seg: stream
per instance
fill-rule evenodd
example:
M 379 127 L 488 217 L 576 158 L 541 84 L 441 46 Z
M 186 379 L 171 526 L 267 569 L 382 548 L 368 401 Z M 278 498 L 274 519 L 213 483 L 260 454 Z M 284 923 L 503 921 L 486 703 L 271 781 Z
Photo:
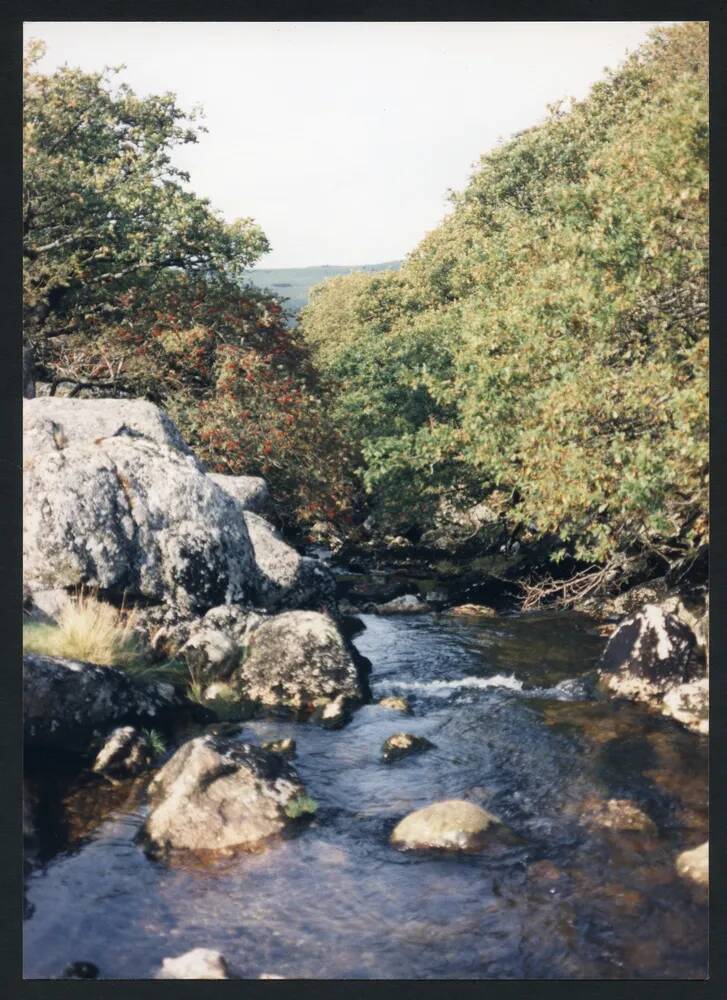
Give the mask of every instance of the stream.
M 373 696 L 404 695 L 414 708 L 412 717 L 371 704 L 360 709 L 346 728 L 331 733 L 312 725 L 261 719 L 240 725 L 240 738 L 253 742 L 294 736 L 298 750 L 294 764 L 319 807 L 315 819 L 296 836 L 261 853 L 242 855 L 205 867 L 150 860 L 134 840 L 145 814 L 144 779 L 115 786 L 30 772 L 31 786 L 44 789 L 37 858 L 27 877 L 24 959 L 25 978 L 56 978 L 72 960 L 94 962 L 104 978 L 151 979 L 165 958 L 198 946 L 220 949 L 237 975 L 319 979 L 704 978 L 707 974 L 707 892 L 675 874 L 675 857 L 707 838 L 707 740 L 637 706 L 590 697 L 580 676 L 592 669 L 605 643 L 587 619 L 565 614 L 538 614 L 478 620 L 435 615 L 361 616 L 367 628 L 353 641 L 372 662 Z M 492 811 L 518 835 L 518 842 L 464 855 L 397 851 L 387 843 L 392 828 L 407 812 L 444 798 L 466 798 Z M 582 822 L 585 801 L 630 798 L 657 824 L 652 832 L 593 831 Z M 381 744 L 400 730 L 428 737 L 436 748 L 390 764 L 381 762 Z

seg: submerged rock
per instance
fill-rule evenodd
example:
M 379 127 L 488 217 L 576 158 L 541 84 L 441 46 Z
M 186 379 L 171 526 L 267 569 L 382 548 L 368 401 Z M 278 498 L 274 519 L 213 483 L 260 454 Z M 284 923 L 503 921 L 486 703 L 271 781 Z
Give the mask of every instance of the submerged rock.
M 296 741 L 291 738 L 283 738 L 278 740 L 264 742 L 261 744 L 262 748 L 271 752 L 277 753 L 287 757 L 294 757 L 296 753 Z
M 397 733 L 387 738 L 382 747 L 382 759 L 387 763 L 397 760 L 417 752 L 423 752 L 436 746 L 426 738 L 407 733 Z
M 112 728 L 124 723 L 159 723 L 169 719 L 183 703 L 170 684 L 136 682 L 120 669 L 36 654 L 26 654 L 23 658 L 23 708 L 25 745 L 29 747 L 46 747 L 78 752 L 86 752 L 92 743 Z
M 251 635 L 247 652 L 237 674 L 243 694 L 268 709 L 314 710 L 316 703 L 333 701 L 340 696 L 353 704 L 363 700 L 364 692 L 351 650 L 330 616 L 312 611 L 290 611 L 271 617 L 258 626 Z
M 160 979 L 180 979 L 203 980 L 211 979 L 226 980 L 232 978 L 224 956 L 219 951 L 199 947 L 173 958 L 168 957 L 163 960 L 162 965 L 155 978 Z
M 409 849 L 422 849 L 435 848 L 453 850 L 471 850 L 484 846 L 490 833 L 504 828 L 497 818 L 479 806 L 465 800 L 447 800 L 432 804 L 409 814 L 398 823 L 391 835 L 391 841 L 393 845 Z
M 390 614 L 423 613 L 430 611 L 432 609 L 416 595 L 406 594 L 391 600 L 384 604 L 375 605 L 376 612 L 383 615 Z
M 382 699 L 378 702 L 379 706 L 385 709 L 399 711 L 405 714 L 409 715 L 413 714 L 412 708 L 406 698 L 400 697 L 390 696 Z
M 280 754 L 209 734 L 184 743 L 151 781 L 148 791 L 153 807 L 143 827 L 142 837 L 156 850 L 183 849 L 201 852 L 256 848 L 290 828 L 294 803 L 305 796 L 305 790 L 296 772 Z
M 678 874 L 701 885 L 707 885 L 709 881 L 709 842 L 705 843 L 693 849 L 682 852 L 676 859 L 676 867 Z
M 93 771 L 112 778 L 129 777 L 136 775 L 149 766 L 153 758 L 153 754 L 148 737 L 132 726 L 117 727 L 109 736 L 97 756 L 92 767 Z
M 593 799 L 584 803 L 582 817 L 584 824 L 590 827 L 625 832 L 629 831 L 655 833 L 656 827 L 653 821 L 633 801 L 622 799 L 598 800 Z

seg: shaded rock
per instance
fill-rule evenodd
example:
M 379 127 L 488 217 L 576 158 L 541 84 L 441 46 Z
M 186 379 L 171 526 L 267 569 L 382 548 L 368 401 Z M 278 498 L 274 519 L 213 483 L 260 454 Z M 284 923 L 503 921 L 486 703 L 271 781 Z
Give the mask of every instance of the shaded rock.
M 693 849 L 682 852 L 676 859 L 676 868 L 679 875 L 689 879 L 701 885 L 708 885 L 709 879 L 709 842 L 705 843 Z
M 283 738 L 278 740 L 264 742 L 261 744 L 262 748 L 271 752 L 280 754 L 287 757 L 294 757 L 296 753 L 296 741 L 291 738 Z
M 31 590 L 69 588 L 85 584 L 116 595 L 174 605 L 192 614 L 226 602 L 243 602 L 255 593 L 256 575 L 253 551 L 239 504 L 206 475 L 164 412 L 144 401 L 56 399 L 24 400 L 24 576 Z
M 201 627 L 217 629 L 230 637 L 242 648 L 246 647 L 248 635 L 261 621 L 265 620 L 265 616 L 259 612 L 233 604 L 228 604 L 210 609 L 203 617 L 200 624 Z
M 346 639 L 351 639 L 366 630 L 366 625 L 360 618 L 347 614 L 340 616 L 338 620 L 339 629 Z
M 30 619 L 49 623 L 56 622 L 64 607 L 71 603 L 72 599 L 70 594 L 65 590 L 59 589 L 29 591 L 29 603 L 28 610 Z
M 483 617 L 494 618 L 498 617 L 497 611 L 493 608 L 486 605 L 476 604 L 462 604 L 451 608 L 449 611 L 450 614 L 460 616 Z
M 272 512 L 272 503 L 267 483 L 263 478 L 251 476 L 237 476 L 209 473 L 209 478 L 238 502 L 243 510 L 262 515 Z
M 382 699 L 378 702 L 379 706 L 388 710 L 396 710 L 408 715 L 413 714 L 411 707 L 406 698 L 390 696 Z
M 184 849 L 201 852 L 256 848 L 287 830 L 293 823 L 286 808 L 305 795 L 305 790 L 296 772 L 280 754 L 209 734 L 184 743 L 151 781 L 148 791 L 153 807 L 143 827 L 143 837 L 154 850 Z
M 179 956 L 172 958 L 168 957 L 163 960 L 162 965 L 154 978 L 159 979 L 180 979 L 203 980 L 213 979 L 224 980 L 232 978 L 224 956 L 218 951 L 206 948 L 195 948 Z
M 312 611 L 289 611 L 264 620 L 251 634 L 247 653 L 236 675 L 245 696 L 270 709 L 312 710 L 317 702 L 332 701 L 340 695 L 348 701 L 357 702 L 363 700 L 364 692 L 351 649 L 330 616 Z
M 663 695 L 662 708 L 663 713 L 673 718 L 694 731 L 707 735 L 709 731 L 709 682 L 707 677 L 702 677 L 692 682 L 673 686 Z
M 436 746 L 426 738 L 407 733 L 397 733 L 387 738 L 382 747 L 382 759 L 388 763 L 397 760 L 417 752 L 423 752 Z
M 226 679 L 239 664 L 242 653 L 241 647 L 225 632 L 214 628 L 204 626 L 195 630 L 181 649 L 180 654 L 196 676 L 205 679 Z
M 117 727 L 109 736 L 100 750 L 92 767 L 93 771 L 114 778 L 134 776 L 146 768 L 152 761 L 153 753 L 147 737 L 132 726 Z
M 285 542 L 271 524 L 252 512 L 247 511 L 242 515 L 253 547 L 256 569 L 256 601 L 267 609 L 274 610 L 286 608 L 324 608 L 335 609 L 335 583 L 331 570 L 318 560 L 303 556 Z
M 647 605 L 638 613 L 622 622 L 612 635 L 599 662 L 599 684 L 614 694 L 661 708 L 663 698 L 672 687 L 698 679 L 699 670 L 694 653 L 695 637 L 689 627 L 672 615 L 666 614 L 656 605 Z
M 35 654 L 26 654 L 23 658 L 23 696 L 24 738 L 26 746 L 54 748 L 84 753 L 93 742 L 112 728 L 125 723 L 159 723 L 170 719 L 183 703 L 170 684 L 136 682 L 120 669 Z
M 476 849 L 485 845 L 489 834 L 502 828 L 500 821 L 490 813 L 473 803 L 462 800 L 445 800 L 428 806 L 411 813 L 398 823 L 391 835 L 391 844 L 409 849 L 423 849 L 434 848 L 454 850 L 465 850 Z
M 606 829 L 624 832 L 629 831 L 655 833 L 656 827 L 653 821 L 634 803 L 629 800 L 621 799 L 600 800 L 592 799 L 583 804 L 582 819 L 585 825 L 594 828 Z
M 384 604 L 376 605 L 376 612 L 380 614 L 423 613 L 431 610 L 429 606 L 415 595 L 410 594 L 406 594 L 391 600 Z

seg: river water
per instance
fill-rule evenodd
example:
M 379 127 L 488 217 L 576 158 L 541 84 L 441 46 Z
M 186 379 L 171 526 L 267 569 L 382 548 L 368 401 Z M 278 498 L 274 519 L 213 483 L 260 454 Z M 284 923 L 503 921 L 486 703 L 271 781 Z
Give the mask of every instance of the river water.
M 258 854 L 243 855 L 206 867 L 150 861 L 134 840 L 146 812 L 142 781 L 110 789 L 83 781 L 46 790 L 38 859 L 26 882 L 25 977 L 55 978 L 71 960 L 93 961 L 104 978 L 152 978 L 164 958 L 201 946 L 219 949 L 240 977 L 275 975 L 290 978 L 704 978 L 707 974 L 707 893 L 676 875 L 676 854 L 705 841 L 707 834 L 706 739 L 629 704 L 589 698 L 578 678 L 592 668 L 604 644 L 586 620 L 560 614 L 477 620 L 433 616 L 363 617 L 367 628 L 354 642 L 371 661 L 373 698 L 395 693 L 407 696 L 415 712 L 411 718 L 373 704 L 361 708 L 347 727 L 334 733 L 306 724 L 265 720 L 242 724 L 239 738 L 254 741 L 293 736 L 298 744 L 297 768 L 318 808 L 315 820 L 297 836 Z M 388 845 L 390 829 L 409 811 L 441 798 L 468 798 L 498 815 L 518 836 L 518 842 L 467 855 L 403 853 Z M 613 798 L 631 799 L 656 822 L 655 833 L 590 830 L 582 822 L 584 803 Z M 381 744 L 398 730 L 426 736 L 436 748 L 391 764 L 381 763 Z

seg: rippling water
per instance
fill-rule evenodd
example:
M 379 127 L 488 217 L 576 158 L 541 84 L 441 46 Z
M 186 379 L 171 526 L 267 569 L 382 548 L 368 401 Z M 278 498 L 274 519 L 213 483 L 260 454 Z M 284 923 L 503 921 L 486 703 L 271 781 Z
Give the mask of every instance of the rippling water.
M 297 769 L 319 806 L 315 821 L 293 840 L 205 868 L 150 861 L 133 840 L 144 816 L 143 782 L 99 794 L 98 787 L 71 787 L 54 807 L 43 861 L 28 877 L 25 941 L 25 977 L 56 977 L 71 960 L 93 961 L 106 978 L 151 978 L 164 958 L 201 945 L 221 950 L 238 975 L 251 979 L 267 973 L 294 978 L 699 978 L 706 976 L 707 894 L 676 876 L 676 853 L 706 840 L 706 741 L 665 719 L 616 702 L 589 700 L 578 678 L 592 667 L 604 642 L 573 616 L 532 616 L 479 621 L 427 616 L 364 619 L 368 629 L 355 642 L 373 662 L 373 695 L 405 694 L 415 710 L 412 718 L 369 704 L 340 732 L 269 720 L 243 724 L 240 737 L 251 741 L 292 736 L 298 741 Z M 388 834 L 404 813 L 435 800 L 461 796 L 488 807 L 519 835 L 519 843 L 465 856 L 402 853 L 388 846 Z M 582 802 L 594 798 L 630 798 L 655 820 L 657 833 L 588 832 L 580 822 Z M 434 749 L 387 766 L 380 762 L 381 744 L 397 730 L 427 736 Z

